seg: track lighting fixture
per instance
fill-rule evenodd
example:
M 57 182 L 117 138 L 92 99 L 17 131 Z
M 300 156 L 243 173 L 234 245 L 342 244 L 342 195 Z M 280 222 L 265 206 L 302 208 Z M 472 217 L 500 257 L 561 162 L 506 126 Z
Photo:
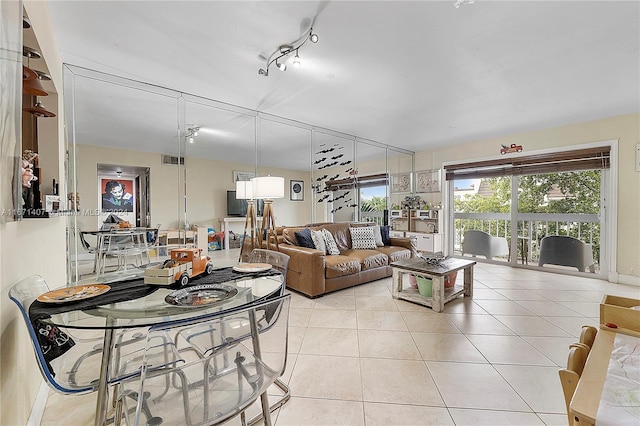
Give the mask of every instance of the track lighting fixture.
M 283 71 L 287 69 L 286 64 L 284 63 L 290 54 L 295 53 L 293 62 L 294 66 L 299 67 L 300 65 L 299 49 L 309 40 L 313 43 L 317 43 L 318 39 L 319 39 L 317 34 L 313 33 L 313 28 L 310 28 L 302 37 L 292 43 L 279 46 L 266 60 L 266 67 L 259 69 L 258 74 L 267 77 L 269 74 L 269 68 L 271 64 L 275 63 L 276 67 Z
M 194 137 L 197 137 L 200 129 L 200 126 L 192 126 L 187 128 L 186 137 L 189 143 L 194 143 L 195 140 Z

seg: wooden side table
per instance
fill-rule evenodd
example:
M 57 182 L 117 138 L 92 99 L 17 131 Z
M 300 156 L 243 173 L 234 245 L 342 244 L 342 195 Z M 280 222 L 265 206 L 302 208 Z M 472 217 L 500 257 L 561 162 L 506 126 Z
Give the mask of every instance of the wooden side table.
M 440 265 L 434 265 L 427 263 L 423 258 L 412 258 L 410 259 L 394 262 L 389 265 L 393 268 L 392 285 L 392 292 L 393 298 L 405 300 L 415 303 L 430 307 L 436 312 L 442 312 L 444 309 L 444 304 L 454 299 L 460 295 L 467 297 L 473 297 L 473 266 L 477 263 L 474 261 L 450 258 L 440 262 Z M 417 289 L 409 288 L 403 290 L 403 274 L 412 274 L 426 277 L 432 279 L 433 290 L 432 297 L 426 297 L 421 295 Z M 444 287 L 445 276 L 452 272 L 460 270 L 464 270 L 464 286 L 456 286 L 449 288 Z

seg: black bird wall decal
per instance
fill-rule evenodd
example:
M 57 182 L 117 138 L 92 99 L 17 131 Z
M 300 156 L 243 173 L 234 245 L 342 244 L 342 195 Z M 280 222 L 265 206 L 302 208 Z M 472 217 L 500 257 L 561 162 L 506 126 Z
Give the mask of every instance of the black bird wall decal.
M 336 175 L 330 178 L 329 180 L 334 180 L 338 178 L 339 176 L 339 174 L 336 174 Z
M 325 165 L 318 167 L 318 169 L 322 169 L 334 166 L 338 164 L 338 163 L 336 160 L 335 162 L 329 163 Z
M 351 163 L 352 162 L 350 159 L 349 161 L 339 163 L 341 164 L 339 165 L 347 165 Z
M 327 194 L 325 195 L 321 198 L 317 201 L 319 202 L 322 202 L 327 199 L 330 195 L 331 194 Z
M 327 178 L 329 176 L 325 174 L 325 175 L 322 176 L 317 178 L 316 181 L 322 181 L 322 180 Z
M 344 154 L 339 154 L 339 155 L 331 157 L 332 160 L 335 160 L 340 158 L 344 156 Z
M 318 160 L 314 161 L 314 164 L 318 164 L 321 163 L 327 159 L 328 158 L 324 157 Z
M 316 153 L 316 155 L 321 154 L 327 153 L 331 152 L 335 150 L 336 149 L 332 147 L 332 148 L 322 150 Z

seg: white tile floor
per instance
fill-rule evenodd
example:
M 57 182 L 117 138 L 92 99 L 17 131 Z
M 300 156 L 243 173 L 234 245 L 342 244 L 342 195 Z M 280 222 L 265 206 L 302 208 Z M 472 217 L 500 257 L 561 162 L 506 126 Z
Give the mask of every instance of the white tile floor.
M 447 304 L 444 313 L 435 313 L 428 308 L 391 298 L 391 279 L 383 279 L 311 300 L 293 292 L 290 325 L 288 366 L 284 378 L 291 388 L 292 399 L 272 416 L 276 425 L 567 425 L 567 419 L 557 370 L 566 363 L 569 344 L 577 340 L 582 325 L 598 325 L 599 303 L 605 293 L 640 298 L 640 288 L 613 284 L 603 281 L 480 263 L 475 267 L 474 299 L 460 298 Z M 92 425 L 94 396 L 71 397 L 51 394 L 41 425 Z M 217 267 L 236 263 L 238 249 L 229 252 L 210 252 Z

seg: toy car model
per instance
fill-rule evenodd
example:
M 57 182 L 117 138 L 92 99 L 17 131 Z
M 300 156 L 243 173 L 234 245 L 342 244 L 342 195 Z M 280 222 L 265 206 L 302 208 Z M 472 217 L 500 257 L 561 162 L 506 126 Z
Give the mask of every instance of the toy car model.
M 503 155 L 507 153 L 520 152 L 522 152 L 523 148 L 521 145 L 512 144 L 508 147 L 502 144 L 502 148 L 500 150 L 500 154 Z
M 182 287 L 187 285 L 190 279 L 204 273 L 208 275 L 213 271 L 213 265 L 210 257 L 202 254 L 202 249 L 198 248 L 184 248 L 180 249 L 173 249 L 170 253 L 171 258 L 165 261 L 163 265 L 159 265 L 145 269 L 144 283 L 149 284 L 170 285 L 178 281 Z

